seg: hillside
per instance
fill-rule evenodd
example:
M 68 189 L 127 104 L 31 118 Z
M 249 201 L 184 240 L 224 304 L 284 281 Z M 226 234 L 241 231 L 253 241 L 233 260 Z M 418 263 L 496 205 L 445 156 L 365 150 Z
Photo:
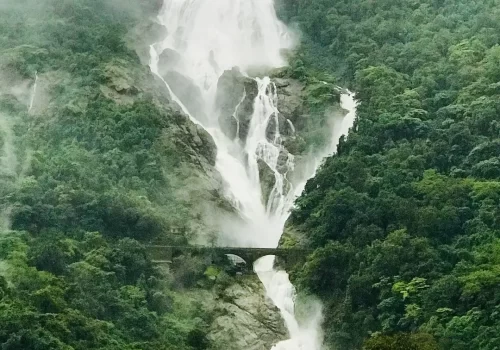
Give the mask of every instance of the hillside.
M 209 135 L 190 121 L 167 97 L 163 83 L 157 80 L 137 54 L 148 40 L 152 43 L 162 32 L 150 19 L 159 11 L 159 2 L 111 1 L 39 1 L 25 0 L 0 3 L 0 208 L 1 212 L 0 259 L 0 342 L 5 349 L 205 349 L 208 316 L 187 296 L 173 290 L 181 282 L 190 287 L 191 279 L 203 278 L 204 266 L 190 260 L 178 263 L 185 268 L 173 274 L 153 266 L 142 244 L 152 241 L 173 244 L 185 244 L 199 233 L 206 203 L 225 204 L 218 196 L 219 181 L 213 167 L 216 149 Z
M 261 0 L 258 6 L 243 0 L 192 1 L 124 0 L 3 0 L 0 4 L 0 346 L 8 350 L 154 350 L 263 350 L 301 343 L 310 307 L 316 314 L 307 344 L 319 350 L 320 317 L 316 303 L 308 303 L 310 295 L 321 299 L 326 350 L 499 350 L 500 340 L 500 0 L 275 0 L 275 8 L 287 27 L 277 20 L 270 1 Z M 296 201 L 279 244 L 313 252 L 304 263 L 288 271 L 299 296 L 296 300 L 286 273 L 269 265 L 267 285 L 254 274 L 243 273 L 226 258 L 180 253 L 167 265 L 155 264 L 148 255 L 147 244 L 186 245 L 199 243 L 267 247 L 277 242 L 293 201 L 293 193 L 316 168 L 318 154 L 327 154 L 347 112 L 339 107 L 347 89 L 356 92 L 357 119 L 348 136 L 341 138 L 336 155 L 327 158 Z M 161 21 L 156 17 L 164 4 L 170 6 Z M 300 44 L 294 47 L 290 28 L 299 35 Z M 157 73 L 153 68 L 151 51 L 158 53 Z M 269 297 L 269 288 L 278 293 L 279 303 Z M 244 272 L 252 272 L 252 261 L 247 261 Z
M 325 332 L 328 343 L 335 349 L 493 349 L 500 347 L 499 289 L 500 277 L 500 128 L 499 117 L 500 45 L 500 2 L 494 0 L 481 2 L 436 0 L 416 1 L 298 1 L 279 2 L 281 17 L 302 29 L 304 42 L 293 65 L 297 69 L 330 72 L 357 93 L 359 104 L 355 128 L 341 144 L 337 155 L 327 159 L 315 178 L 309 181 L 288 223 L 289 238 L 316 249 L 305 265 L 294 272 L 294 280 L 300 289 L 319 295 L 325 304 Z

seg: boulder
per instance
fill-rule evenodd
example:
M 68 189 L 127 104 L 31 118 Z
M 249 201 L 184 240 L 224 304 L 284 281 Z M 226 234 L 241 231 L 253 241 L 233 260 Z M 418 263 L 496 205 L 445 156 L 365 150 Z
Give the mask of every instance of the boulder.
M 285 118 L 291 120 L 294 124 L 305 111 L 304 101 L 303 84 L 296 80 L 280 78 L 275 78 L 273 81 L 277 88 L 278 101 L 277 106 L 280 112 Z
M 178 67 L 182 60 L 182 55 L 175 50 L 167 48 L 159 55 L 158 67 L 160 75 L 165 75 L 169 71 L 174 70 Z
M 242 349 L 251 350 L 268 350 L 279 341 L 286 338 L 286 330 L 279 311 L 266 296 L 262 285 L 255 275 L 241 277 L 238 282 L 230 285 L 221 292 L 221 297 L 214 302 L 213 317 L 208 337 L 213 349 L 238 350 Z
M 237 135 L 242 141 L 246 140 L 251 120 L 254 110 L 254 101 L 258 93 L 258 86 L 255 80 L 244 76 L 236 66 L 233 69 L 225 71 L 218 80 L 216 98 L 216 107 L 219 117 L 219 121 L 222 131 L 233 140 Z

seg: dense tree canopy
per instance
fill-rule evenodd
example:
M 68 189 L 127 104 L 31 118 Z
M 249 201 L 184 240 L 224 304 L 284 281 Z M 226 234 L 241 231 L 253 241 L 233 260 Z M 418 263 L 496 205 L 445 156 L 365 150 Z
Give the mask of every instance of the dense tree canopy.
M 294 279 L 301 287 L 321 296 L 326 306 L 325 328 L 328 342 L 341 349 L 359 349 L 370 334 L 384 334 L 366 342 L 365 349 L 447 349 L 499 349 L 500 267 L 498 257 L 500 246 L 500 89 L 500 2 L 496 0 L 478 2 L 461 0 L 387 1 L 296 1 L 280 1 L 280 13 L 285 20 L 297 23 L 303 32 L 304 42 L 292 67 L 299 65 L 310 72 L 328 71 L 356 92 L 359 104 L 356 124 L 348 138 L 341 141 L 337 155 L 327 159 L 315 178 L 310 180 L 288 225 L 303 233 L 309 245 L 316 249 L 305 265 L 294 273 Z M 415 336 L 435 338 L 438 345 L 411 345 Z
M 0 348 L 9 350 L 132 349 L 190 350 L 207 348 L 207 320 L 200 307 L 178 291 L 179 283 L 174 275 L 151 264 L 143 244 L 153 239 L 184 240 L 169 234 L 169 227 L 186 223 L 190 207 L 175 195 L 179 179 L 190 179 L 195 169 L 182 157 L 189 157 L 190 143 L 189 134 L 177 145 L 171 136 L 185 126 L 186 118 L 169 107 L 168 101 L 163 100 L 153 77 L 126 40 L 140 21 L 146 22 L 158 10 L 156 1 L 73 0 L 67 1 L 39 0 L 7 1 L 0 3 Z M 185 266 L 180 277 L 191 276 L 195 283 L 204 277 L 204 263 L 193 267 Z
M 323 111 L 325 101 L 336 99 L 329 88 L 338 83 L 355 91 L 359 102 L 357 123 L 348 137 L 341 140 L 337 155 L 326 160 L 316 177 L 308 183 L 291 216 L 288 228 L 300 232 L 314 252 L 292 275 L 298 288 L 319 295 L 325 303 L 325 339 L 332 348 L 378 350 L 412 349 L 499 350 L 500 342 L 500 0 L 440 0 L 276 0 L 281 17 L 301 30 L 303 43 L 291 59 L 291 68 L 282 73 L 307 82 L 308 107 Z M 170 227 L 193 223 L 197 214 L 192 205 L 199 199 L 191 194 L 178 197 L 175 191 L 187 182 L 196 191 L 195 166 L 185 159 L 213 159 L 209 146 L 193 150 L 192 132 L 179 113 L 166 106 L 150 73 L 127 43 L 136 25 L 157 10 L 158 1 L 72 0 L 10 0 L 0 3 L 0 338 L 1 349 L 206 349 L 207 316 L 177 288 L 189 287 L 217 273 L 195 259 L 183 259 L 171 274 L 152 266 L 142 244 L 153 239 L 185 240 L 168 235 Z M 40 77 L 38 95 L 42 102 L 29 107 L 36 75 Z M 307 142 L 321 142 L 324 133 L 312 130 Z

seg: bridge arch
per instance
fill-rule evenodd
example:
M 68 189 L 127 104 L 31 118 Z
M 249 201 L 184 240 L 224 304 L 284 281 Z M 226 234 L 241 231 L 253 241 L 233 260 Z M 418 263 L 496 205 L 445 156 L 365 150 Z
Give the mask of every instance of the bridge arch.
M 294 265 L 299 262 L 304 261 L 306 257 L 311 251 L 310 249 L 296 248 L 257 248 L 235 247 L 215 247 L 193 246 L 179 246 L 149 245 L 147 248 L 147 253 L 154 262 L 159 263 L 171 263 L 174 257 L 187 253 L 202 256 L 213 261 L 223 257 L 234 261 L 242 259 L 247 267 L 252 266 L 255 261 L 262 257 L 270 255 L 276 256 L 287 265 Z
M 247 261 L 238 255 L 227 253 L 225 255 L 230 263 L 234 266 L 239 266 L 243 265 L 246 266 L 248 265 Z

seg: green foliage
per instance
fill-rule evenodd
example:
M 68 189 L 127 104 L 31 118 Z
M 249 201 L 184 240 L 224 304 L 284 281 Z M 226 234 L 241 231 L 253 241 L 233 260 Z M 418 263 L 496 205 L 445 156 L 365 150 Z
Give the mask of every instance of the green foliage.
M 321 296 L 326 306 L 325 324 L 327 341 L 335 348 L 360 349 L 367 335 L 380 332 L 388 335 L 373 338 L 364 346 L 371 349 L 414 348 L 410 335 L 390 336 L 395 333 L 424 331 L 435 338 L 440 348 L 493 350 L 500 346 L 498 308 L 500 296 L 493 286 L 499 286 L 498 260 L 495 253 L 500 237 L 499 107 L 499 89 L 500 1 L 494 0 L 481 2 L 436 0 L 412 1 L 306 1 L 277 1 L 283 18 L 298 25 L 303 33 L 304 41 L 295 58 L 299 75 L 315 70 L 333 73 L 341 84 L 355 90 L 358 101 L 356 129 L 340 142 L 337 155 L 326 160 L 316 177 L 307 183 L 303 196 L 298 199 L 290 221 L 291 229 L 301 231 L 315 251 L 304 266 L 292 274 L 298 285 Z
M 167 322 L 185 322 L 199 313 L 197 306 L 178 311 L 168 300 L 167 294 L 172 294 L 160 280 L 165 279 L 145 258 L 145 249 L 138 242 L 127 238 L 110 246 L 99 234 L 87 234 L 82 241 L 74 241 L 53 235 L 44 242 L 37 242 L 37 248 L 28 251 L 28 236 L 14 233 L 3 233 L 0 239 L 0 249 L 3 269 L 0 279 L 0 343 L 8 349 L 202 349 L 205 343 L 205 325 L 202 321 L 186 322 L 181 330 L 175 331 L 175 324 L 168 326 Z M 48 244 L 57 255 L 54 259 L 48 259 L 42 246 Z M 63 271 L 56 269 L 57 275 L 49 271 L 63 264 L 58 260 L 62 256 L 68 260 Z M 44 263 L 38 268 L 28 265 L 31 259 Z M 63 253 L 58 253 L 54 247 L 61 249 Z
M 208 279 L 212 280 L 216 280 L 220 273 L 221 273 L 220 269 L 215 266 L 212 266 L 212 265 L 208 267 L 207 268 L 204 273 L 204 274 Z
M 417 334 L 408 335 L 404 334 L 399 334 L 392 336 L 387 336 L 377 335 L 367 340 L 363 347 L 363 350 L 435 350 L 439 349 L 437 344 L 429 334 Z
M 169 234 L 171 226 L 186 228 L 196 215 L 177 192 L 185 180 L 195 187 L 199 184 L 193 180 L 201 166 L 192 161 L 194 136 L 187 118 L 172 109 L 149 69 L 141 64 L 137 54 L 126 45 L 125 36 L 141 22 L 146 23 L 158 8 L 158 1 L 110 0 L 5 0 L 0 5 L 0 161 L 0 171 L 0 348 L 5 349 L 23 349 L 189 350 L 206 348 L 207 323 L 199 317 L 201 308 L 176 290 L 175 276 L 152 265 L 143 244 L 153 240 L 170 241 L 187 239 Z M 34 88 L 35 73 L 38 77 L 35 103 L 32 110 L 27 111 Z M 200 155 L 210 162 L 211 149 L 204 143 Z M 8 170 L 4 166 L 4 150 L 8 150 L 11 162 Z M 5 226 L 15 230 L 3 232 Z

